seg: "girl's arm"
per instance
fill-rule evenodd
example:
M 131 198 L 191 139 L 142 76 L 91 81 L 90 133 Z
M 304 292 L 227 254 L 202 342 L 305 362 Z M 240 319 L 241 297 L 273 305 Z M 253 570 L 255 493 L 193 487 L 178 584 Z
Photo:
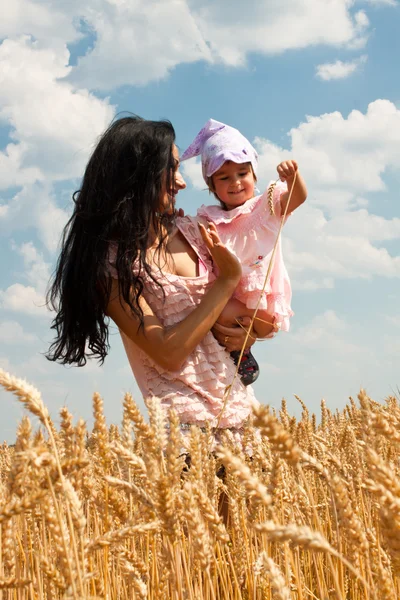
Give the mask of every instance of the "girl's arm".
M 288 201 L 290 192 L 293 186 L 293 190 L 289 205 L 287 209 L 287 214 L 289 214 L 301 205 L 307 199 L 307 188 L 304 180 L 298 169 L 297 161 L 292 160 L 280 162 L 277 169 L 280 179 L 287 182 L 288 190 L 289 191 L 281 195 L 281 214 L 284 215 Z M 294 178 L 297 171 L 296 181 L 294 183 Z
M 145 352 L 158 364 L 165 369 L 171 371 L 179 370 L 188 356 L 201 341 L 212 327 L 238 284 L 241 274 L 241 267 L 239 261 L 220 241 L 215 226 L 211 223 L 207 231 L 201 224 L 200 227 L 202 237 L 219 269 L 220 274 L 212 286 L 204 296 L 200 303 L 184 320 L 172 327 L 166 329 L 161 323 L 143 297 L 140 298 L 140 305 L 144 314 L 144 324 L 141 328 L 139 319 L 133 315 L 128 305 L 121 300 L 118 281 L 114 279 L 107 313 L 121 330 L 141 349 Z

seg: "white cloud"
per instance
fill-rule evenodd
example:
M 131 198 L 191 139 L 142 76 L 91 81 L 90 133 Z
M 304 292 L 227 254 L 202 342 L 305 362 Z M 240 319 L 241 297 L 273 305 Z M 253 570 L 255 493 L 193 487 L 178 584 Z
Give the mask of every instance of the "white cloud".
M 25 344 L 29 344 L 37 340 L 37 336 L 30 333 L 25 332 L 22 326 L 18 322 L 14 321 L 4 321 L 0 323 L 0 342 L 4 344 L 15 345 Z
M 18 373 L 23 373 L 25 378 L 29 373 L 34 374 L 35 379 L 40 375 L 45 375 L 49 376 L 51 373 L 51 365 L 42 354 L 37 352 L 18 364 Z M 59 387 L 61 383 L 61 389 L 63 387 L 61 382 L 57 382 L 57 387 Z
M 289 50 L 319 45 L 353 48 L 364 47 L 369 35 L 369 20 L 364 10 L 354 11 L 354 1 L 340 0 L 325 2 L 318 0 L 266 0 L 248 0 L 245 11 L 238 0 L 154 0 L 150 3 L 143 0 L 124 2 L 117 0 L 88 0 L 83 4 L 73 0 L 55 5 L 51 0 L 13 0 L 2 13 L 0 36 L 14 38 L 22 34 L 32 35 L 42 46 L 60 53 L 67 43 L 74 42 L 85 36 L 80 30 L 81 21 L 92 31 L 94 42 L 86 55 L 79 58 L 77 67 L 71 70 L 69 80 L 77 85 L 97 89 L 110 89 L 122 85 L 141 85 L 166 77 L 177 65 L 194 61 L 221 62 L 230 66 L 244 65 L 250 52 L 271 55 Z M 363 0 L 359 4 L 394 4 L 391 0 Z
M 120 377 L 128 377 L 132 375 L 132 370 L 129 364 L 126 364 L 118 369 L 117 368 L 116 375 L 118 375 Z
M 44 295 L 50 278 L 50 264 L 45 261 L 43 256 L 35 247 L 32 242 L 27 242 L 16 248 L 19 254 L 22 256 L 25 268 L 25 276 L 28 282 L 35 286 L 36 290 Z
M 385 315 L 385 320 L 392 328 L 395 327 L 395 328 L 400 327 L 400 316 L 397 315 L 393 317 L 394 316 Z
M 388 169 L 400 169 L 400 156 L 397 150 L 400 145 L 400 110 L 388 100 L 377 100 L 369 105 L 365 114 L 359 111 L 352 111 L 347 118 L 338 112 L 308 117 L 306 121 L 290 131 L 291 149 L 282 148 L 267 139 L 258 137 L 253 142 L 259 153 L 259 186 L 262 190 L 270 180 L 276 178 L 276 164 L 287 158 L 296 158 L 309 188 L 309 199 L 289 221 L 283 233 L 285 255 L 294 288 L 311 291 L 324 288 L 332 289 L 336 278 L 360 278 L 369 279 L 374 276 L 400 277 L 400 258 L 395 251 L 389 252 L 383 243 L 400 239 L 400 219 L 396 217 L 390 219 L 368 213 L 368 201 L 364 194 L 373 191 L 385 190 L 383 175 Z M 198 161 L 191 160 L 184 164 L 185 176 L 193 182 L 196 188 L 205 188 L 201 176 L 201 167 Z
M 36 222 L 39 236 L 43 244 L 49 251 L 54 252 L 57 248 L 60 241 L 62 230 L 66 223 L 69 214 L 64 210 L 56 206 L 54 196 L 50 195 L 41 199 L 40 204 L 42 209 L 38 208 L 35 211 Z
M 294 290 L 313 291 L 320 289 L 334 289 L 334 281 L 333 277 L 324 277 L 319 280 L 306 279 L 304 280 L 300 278 L 296 279 L 292 279 L 292 286 Z
M 110 122 L 114 114 L 114 109 L 107 100 L 101 100 L 84 89 L 77 89 L 63 79 L 72 71 L 68 65 L 69 53 L 66 47 L 62 49 L 43 48 L 38 41 L 33 41 L 28 35 L 15 40 L 6 39 L 0 46 L 0 119 L 8 123 L 13 129 L 11 135 L 13 142 L 0 157 L 0 187 L 6 188 L 10 185 L 33 183 L 37 180 L 62 180 L 80 176 L 94 141 Z
M 306 320 L 299 314 L 292 319 L 292 328 L 288 335 L 281 333 L 271 342 L 274 346 L 274 350 L 271 354 L 272 347 L 257 344 L 253 351 L 259 362 L 264 348 L 265 359 L 281 367 L 281 374 L 272 372 L 262 381 L 255 383 L 257 397 L 262 401 L 278 405 L 283 395 L 288 401 L 289 410 L 293 411 L 292 394 L 297 392 L 311 410 L 318 410 L 320 399 L 324 397 L 333 409 L 343 407 L 349 394 L 357 394 L 361 386 L 382 394 L 386 384 L 385 376 L 391 376 L 391 371 L 386 369 L 387 360 L 390 355 L 377 351 L 377 343 L 383 333 L 367 330 L 361 314 L 359 321 L 341 316 L 334 310 L 328 309 Z M 377 374 L 382 375 L 384 371 L 383 377 L 377 379 Z M 258 389 L 264 393 L 259 395 Z M 298 326 L 299 320 L 303 325 Z
M 260 368 L 262 369 L 263 373 L 267 373 L 270 375 L 274 375 L 278 374 L 282 372 L 282 368 L 279 367 L 273 364 L 266 362 L 260 362 Z M 268 344 L 268 341 L 265 343 Z
M 58 2 L 58 6 L 49 0 L 12 0 L 12 2 L 3 3 L 0 24 L 0 38 L 19 36 L 22 33 L 31 35 L 43 41 L 48 45 L 53 45 L 58 46 L 65 41 L 74 41 L 80 36 L 73 25 L 71 15 L 65 11 L 65 3 Z M 64 4 L 64 10 L 59 6 Z
M 322 315 L 318 315 L 313 318 L 311 322 L 304 327 L 300 328 L 297 332 L 293 334 L 293 338 L 298 341 L 301 338 L 303 345 L 314 347 L 316 341 L 323 341 L 325 344 L 325 337 L 329 332 L 329 335 L 338 335 L 346 330 L 346 324 L 344 320 L 339 318 L 334 310 L 327 310 Z
M 335 218 L 327 223 L 325 229 L 326 235 L 339 235 L 350 238 L 361 235 L 373 242 L 400 239 L 400 218 L 394 217 L 391 219 L 385 219 L 384 217 L 368 213 L 364 208 L 356 211 L 348 212 L 335 216 Z
M 48 317 L 49 314 L 45 305 L 45 297 L 37 291 L 33 286 L 25 286 L 19 283 L 15 283 L 10 286 L 4 291 L 0 290 L 0 305 L 3 309 L 11 311 L 39 317 Z
M 255 138 L 253 142 L 259 154 L 259 185 L 264 186 L 272 179 L 277 179 L 276 167 L 279 162 L 288 158 L 296 158 L 309 186 L 309 202 L 317 206 L 329 207 L 332 212 L 349 207 L 353 208 L 367 205 L 367 200 L 363 195 L 369 192 L 385 190 L 384 173 L 392 168 L 400 169 L 400 110 L 389 100 L 379 99 L 370 103 L 365 114 L 357 110 L 352 110 L 346 118 L 339 112 L 328 113 L 317 116 L 307 116 L 305 122 L 290 130 L 291 148 L 284 148 L 260 136 Z M 201 177 L 201 169 L 199 163 L 194 161 L 183 162 L 185 175 L 192 180 L 196 187 L 204 187 Z
M 258 137 L 253 142 L 259 153 L 259 187 L 263 188 L 270 180 L 276 178 L 276 165 L 286 158 L 296 158 L 309 187 L 309 199 L 288 222 L 283 234 L 285 255 L 295 290 L 332 289 L 336 278 L 360 278 L 369 279 L 374 276 L 400 277 L 400 256 L 390 253 L 383 243 L 400 239 L 400 219 L 396 217 L 390 219 L 368 213 L 368 201 L 363 194 L 385 189 L 383 174 L 391 168 L 400 169 L 400 156 L 397 149 L 400 145 L 400 110 L 388 100 L 378 100 L 370 104 L 365 114 L 358 111 L 352 111 L 347 118 L 336 112 L 314 117 L 307 117 L 307 121 L 289 132 L 292 141 L 291 150 L 280 147 L 269 140 Z M 198 188 L 204 188 L 199 161 L 184 162 L 184 174 Z
M 194 158 L 183 161 L 181 164 L 181 170 L 184 177 L 186 179 L 190 182 L 193 187 L 199 190 L 203 190 L 207 188 L 204 180 L 202 174 L 201 162 L 198 158 Z
M 298 0 L 294 9 L 292 0 L 281 0 L 278 11 L 276 0 L 253 0 L 247 3 L 245 12 L 238 2 L 203 0 L 156 0 L 151 3 L 140 0 L 129 3 L 118 3 L 105 0 L 99 3 L 89 2 L 79 10 L 96 34 L 96 43 L 86 56 L 79 58 L 78 67 L 70 74 L 70 80 L 81 85 L 83 81 L 90 88 L 108 89 L 125 84 L 143 84 L 163 78 L 178 64 L 202 60 L 210 62 L 221 62 L 230 66 L 240 66 L 245 64 L 249 53 L 275 54 L 291 49 L 320 44 L 335 46 L 360 47 L 366 43 L 369 21 L 363 10 L 353 13 L 347 0 L 325 3 L 315 0 Z M 239 10 L 241 19 L 236 18 Z
M 12 366 L 10 361 L 7 357 L 1 356 L 0 357 L 0 368 L 1 368 L 10 373 L 11 371 Z
M 82 36 L 78 29 L 81 18 L 93 32 L 94 44 L 87 54 L 79 59 L 77 68 L 72 70 L 69 79 L 76 84 L 95 89 L 107 89 L 126 84 L 141 85 L 164 78 L 176 65 L 195 61 L 220 62 L 232 66 L 244 65 L 249 54 L 254 52 L 271 55 L 293 49 L 324 44 L 335 47 L 359 48 L 365 45 L 369 30 L 369 20 L 364 10 L 354 11 L 353 2 L 338 0 L 334 2 L 323 2 L 316 0 L 280 0 L 248 0 L 245 12 L 238 1 L 188 0 L 155 0 L 150 3 L 140 0 L 121 2 L 114 0 L 88 0 L 82 5 L 74 1 L 60 5 L 55 9 L 49 0 L 38 3 L 27 0 L 14 0 L 15 8 L 7 11 L 3 25 L 4 35 L 32 34 L 38 39 L 46 41 L 48 47 L 57 48 Z
M 392 255 L 381 243 L 388 240 L 400 239 L 399 219 L 386 219 L 369 214 L 364 210 L 336 215 L 329 219 L 325 217 L 321 210 L 305 203 L 287 225 L 283 233 L 283 246 L 288 269 L 295 289 L 316 289 L 326 287 L 333 287 L 334 280 L 355 278 L 370 279 L 375 276 L 393 278 L 400 278 L 400 256 Z M 374 224 L 379 223 L 375 231 Z
M 79 59 L 78 65 L 71 75 L 70 80 L 79 85 L 84 85 L 90 88 L 110 89 L 123 85 L 143 85 L 151 81 L 162 79 L 178 64 L 201 60 L 212 61 L 212 56 L 208 46 L 199 30 L 198 25 L 185 0 L 154 0 L 150 2 L 143 0 L 136 0 L 129 2 L 110 1 L 90 2 L 85 7 L 81 7 L 80 11 L 96 33 L 97 38 L 94 48 L 85 56 Z
M 35 228 L 45 250 L 55 251 L 60 230 L 68 215 L 55 198 L 53 182 L 80 176 L 94 141 L 112 118 L 114 111 L 108 100 L 102 100 L 87 91 L 88 86 L 105 89 L 124 84 L 143 84 L 166 77 L 176 65 L 199 60 L 235 66 L 245 65 L 250 53 L 257 52 L 269 56 L 288 50 L 327 44 L 335 49 L 364 47 L 371 29 L 366 12 L 354 12 L 354 6 L 365 6 L 365 1 L 332 0 L 249 0 L 245 8 L 238 1 L 170 0 L 147 2 L 143 0 L 88 0 L 84 3 L 47 0 L 14 0 L 5 5 L 0 23 L 0 39 L 8 38 L 0 46 L 0 123 L 11 127 L 11 136 L 0 152 L 0 189 L 16 186 L 22 188 L 11 201 L 0 206 L 1 235 L 23 229 Z M 370 105 L 367 113 L 353 112 L 348 117 L 335 113 L 314 117 L 291 132 L 292 145 L 288 150 L 260 137 L 261 163 L 260 174 L 268 180 L 274 178 L 276 165 L 283 157 L 296 156 L 310 186 L 310 200 L 288 225 L 283 237 L 288 266 L 296 289 L 332 288 L 337 277 L 398 276 L 399 260 L 380 245 L 398 239 L 398 219 L 386 219 L 367 213 L 369 191 L 385 191 L 384 174 L 388 169 L 399 168 L 398 110 L 389 101 L 379 101 Z M 48 272 L 47 256 L 43 257 L 36 246 L 29 242 L 19 247 L 25 270 L 23 279 L 0 292 L 0 307 L 35 317 L 49 315 L 44 305 L 43 289 Z M 351 341 L 348 325 L 330 311 L 310 323 L 309 338 L 306 329 L 295 332 L 305 335 L 311 355 L 315 343 L 317 359 L 322 347 L 333 360 L 324 371 L 334 373 L 333 365 L 340 365 L 342 345 L 347 344 L 346 360 L 360 348 Z M 48 398 L 55 402 L 75 385 L 74 397 L 81 397 L 85 370 L 75 370 L 67 385 L 62 383 L 64 369 L 46 362 L 38 355 L 18 360 L 18 373 L 31 377 L 46 373 Z M 80 59 L 78 67 L 67 66 L 70 57 L 65 44 L 78 40 L 77 24 L 81 17 L 93 28 L 93 51 Z M 321 361 L 315 359 L 307 373 L 321 371 Z M 125 367 L 126 387 L 133 381 L 130 369 Z M 370 4 L 396 4 L 388 0 L 369 0 Z M 205 185 L 197 169 L 197 184 L 202 190 Z M 0 363 L 11 370 L 10 360 L 4 357 Z M 2 331 L 5 338 L 13 332 L 9 325 Z M 285 364 L 282 380 L 290 381 Z M 330 351 L 329 340 L 334 340 L 335 354 Z M 103 386 L 113 379 L 103 375 Z M 265 367 L 272 377 L 274 365 Z M 122 349 L 118 368 L 125 359 Z M 50 370 L 57 374 L 48 381 Z M 51 389 L 62 386 L 59 393 Z M 90 370 L 98 372 L 94 363 Z
M 345 0 L 338 0 L 334 2 L 322 2 L 318 0 L 298 0 L 294 3 L 289 0 L 252 0 L 247 2 L 245 11 L 241 10 L 242 5 L 238 1 L 224 0 L 217 2 L 210 0 L 190 0 L 189 4 L 203 34 L 217 59 L 231 66 L 239 66 L 244 64 L 248 53 L 255 52 L 272 55 L 290 49 L 301 48 L 323 44 L 334 46 L 361 47 L 366 43 L 369 21 L 364 11 L 353 13 L 350 9 L 352 4 Z M 240 10 L 240 20 L 236 17 Z
M 0 189 L 17 186 L 22 188 L 12 200 L 0 207 L 0 230 L 5 234 L 32 227 L 36 228 L 40 239 L 48 250 L 54 251 L 59 241 L 61 230 L 67 219 L 67 212 L 58 206 L 52 192 L 52 181 L 66 180 L 80 176 L 97 137 L 111 121 L 114 114 L 114 107 L 110 105 L 107 99 L 101 100 L 84 89 L 77 89 L 64 80 L 72 68 L 68 67 L 69 53 L 65 46 L 47 47 L 26 35 L 16 39 L 6 39 L 0 46 L 0 119 L 10 125 L 12 142 L 0 153 Z
M 393 6 L 394 7 L 399 5 L 397 0 L 367 0 L 365 1 L 369 4 L 378 6 L 381 5 Z
M 253 144 L 259 155 L 258 165 L 258 187 L 262 187 L 268 184 L 270 180 L 276 180 L 278 176 L 276 169 L 277 165 L 282 161 L 287 159 L 294 158 L 291 151 L 283 148 L 268 140 L 261 137 L 256 137 L 253 142 Z
M 51 184 L 41 183 L 27 185 L 12 198 L 9 203 L 0 208 L 4 208 L 0 213 L 0 231 L 3 236 L 9 235 L 16 231 L 32 228 L 36 229 L 39 239 L 47 250 L 51 252 L 55 251 L 59 242 L 62 229 L 66 222 L 69 214 L 64 210 L 56 205 L 56 200 L 53 193 Z
M 369 104 L 366 114 L 354 109 L 346 118 L 339 112 L 328 113 L 317 116 L 307 116 L 307 120 L 289 132 L 292 144 L 291 150 L 283 150 L 277 147 L 268 140 L 257 139 L 257 148 L 260 154 L 260 174 L 272 172 L 271 156 L 275 161 L 291 156 L 296 158 L 302 171 L 306 176 L 312 192 L 311 199 L 318 205 L 318 191 L 336 196 L 331 203 L 333 210 L 336 203 L 342 204 L 341 193 L 346 194 L 346 203 L 356 195 L 372 191 L 380 191 L 386 189 L 382 176 L 389 168 L 400 168 L 400 155 L 398 151 L 400 140 L 400 110 L 389 100 L 379 99 Z
M 393 316 L 386 315 L 385 318 L 387 322 L 391 325 L 393 325 L 396 327 L 400 327 L 400 317 L 399 315 Z
M 388 169 L 400 169 L 400 157 L 396 150 L 400 143 L 400 110 L 388 100 L 377 100 L 369 105 L 367 112 L 353 111 L 345 118 L 339 113 L 332 113 L 314 117 L 308 117 L 306 122 L 291 131 L 292 149 L 282 153 L 296 158 L 309 186 L 309 199 L 288 225 L 284 235 L 286 256 L 296 282 L 311 280 L 318 287 L 325 278 L 369 278 L 373 276 L 400 277 L 400 256 L 390 254 L 384 243 L 400 239 L 400 218 L 389 219 L 369 213 L 365 208 L 364 194 L 373 191 L 385 191 L 383 176 Z M 270 169 L 271 143 L 260 144 L 260 171 L 265 164 Z M 317 206 L 322 206 L 328 217 Z
M 325 359 L 331 354 L 338 362 L 347 361 L 351 356 L 360 358 L 360 356 L 373 356 L 372 352 L 362 344 L 358 344 L 353 341 L 351 328 L 345 319 L 341 318 L 332 310 L 326 310 L 323 314 L 317 315 L 305 326 L 298 329 L 292 335 L 292 342 L 299 344 L 303 347 L 314 350 L 312 352 L 326 352 Z
M 43 179 L 43 175 L 40 169 L 35 166 L 27 167 L 23 166 L 24 157 L 28 151 L 28 145 L 24 141 L 19 143 L 12 143 L 8 144 L 3 152 L 0 152 L 0 188 L 5 189 L 9 187 L 22 186 L 36 180 Z
M 62 406 L 68 393 L 68 387 L 63 380 L 62 373 L 58 372 L 58 378 L 54 370 L 54 365 L 45 358 L 42 353 L 30 347 L 29 349 L 30 353 L 22 358 L 10 360 L 9 358 L 0 356 L 0 367 L 14 376 L 22 378 L 26 380 L 39 389 L 48 407 L 55 403 L 58 407 Z
M 21 256 L 23 261 L 24 271 L 21 276 L 29 285 L 25 285 L 21 283 L 14 283 L 5 290 L 0 290 L 0 306 L 5 310 L 26 314 L 32 316 L 40 316 L 44 318 L 49 318 L 49 311 L 47 310 L 45 296 L 50 277 L 50 264 L 46 262 L 42 254 L 35 246 L 32 242 L 25 242 L 18 246 L 12 241 L 11 248 Z M 19 324 L 13 323 L 16 327 Z
M 316 76 L 320 79 L 325 81 L 341 79 L 347 78 L 361 68 L 362 65 L 366 63 L 367 59 L 366 55 L 352 61 L 345 62 L 338 60 L 334 63 L 327 63 L 321 64 L 316 67 Z

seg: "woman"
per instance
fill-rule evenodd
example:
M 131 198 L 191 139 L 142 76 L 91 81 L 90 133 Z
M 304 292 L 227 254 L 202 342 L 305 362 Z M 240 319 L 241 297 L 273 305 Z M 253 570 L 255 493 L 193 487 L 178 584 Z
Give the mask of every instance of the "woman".
M 127 117 L 114 122 L 101 138 L 87 165 L 80 191 L 74 195 L 75 208 L 63 234 L 62 248 L 49 295 L 50 303 L 57 313 L 52 325 L 57 334 L 48 354 L 50 360 L 83 366 L 90 355 L 104 361 L 109 348 L 108 339 L 109 317 L 118 325 L 132 370 L 145 398 L 153 395 L 158 396 L 164 409 L 174 405 L 184 429 L 193 424 L 203 426 L 207 423 L 238 431 L 249 414 L 254 397 L 251 388 L 245 388 L 237 378 L 234 382 L 226 409 L 219 421 L 226 386 L 232 384 L 235 368 L 227 353 L 210 331 L 233 292 L 241 276 L 241 268 L 237 259 L 221 244 L 214 225 L 207 230 L 190 217 L 176 216 L 175 199 L 178 192 L 187 187 L 179 171 L 179 158 L 172 125 L 165 121 L 149 121 L 136 117 Z M 229 350 L 240 349 L 244 338 L 243 330 L 221 330 L 217 335 L 221 341 L 228 338 Z M 219 274 L 215 276 L 212 271 L 212 260 L 217 265 Z

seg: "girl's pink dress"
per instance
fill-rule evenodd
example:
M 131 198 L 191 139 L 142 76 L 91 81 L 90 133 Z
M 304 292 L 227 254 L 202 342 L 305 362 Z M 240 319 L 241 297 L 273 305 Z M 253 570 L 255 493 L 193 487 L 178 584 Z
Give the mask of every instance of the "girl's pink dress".
M 271 256 L 281 222 L 281 194 L 287 192 L 287 185 L 278 181 L 273 192 L 273 203 L 275 215 L 271 215 L 268 200 L 268 189 L 261 195 L 254 197 L 241 206 L 232 210 L 227 211 L 216 205 L 208 206 L 202 206 L 198 211 L 198 217 L 215 223 L 221 240 L 240 260 L 242 267 L 242 277 L 233 295 L 250 309 L 255 309 L 262 291 Z M 271 273 L 259 305 L 259 310 L 268 309 L 269 313 L 275 317 L 275 324 L 280 329 L 288 332 L 290 318 L 293 314 L 290 304 L 292 295 L 290 281 L 283 259 L 281 243 L 279 239 Z
M 178 413 L 181 423 L 195 424 L 201 427 L 208 423 L 214 428 L 217 424 L 218 416 L 222 408 L 225 390 L 232 383 L 236 368 L 228 352 L 217 342 L 212 333 L 208 332 L 204 338 L 187 359 L 179 371 L 167 371 L 157 364 L 120 330 L 126 352 L 135 377 L 145 400 L 149 397 L 156 396 L 161 400 L 162 407 L 166 410 L 173 406 Z M 199 262 L 199 277 L 182 277 L 168 273 L 154 272 L 155 277 L 162 284 L 162 289 L 145 274 L 143 296 L 163 326 L 170 327 L 178 323 L 191 313 L 215 280 L 211 258 L 200 235 L 196 219 L 191 217 L 177 218 L 177 226 L 197 254 Z M 245 387 L 237 376 L 234 382 L 227 405 L 220 423 L 220 427 L 239 430 L 251 412 L 251 407 L 256 401 L 252 387 Z M 112 251 L 110 251 L 110 272 L 115 278 L 116 272 L 113 263 Z

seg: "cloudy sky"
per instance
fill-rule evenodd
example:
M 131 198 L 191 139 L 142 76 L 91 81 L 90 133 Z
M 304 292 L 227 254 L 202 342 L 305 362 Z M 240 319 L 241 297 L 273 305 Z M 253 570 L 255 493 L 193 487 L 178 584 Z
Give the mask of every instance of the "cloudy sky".
M 91 394 L 97 389 L 104 397 L 108 420 L 119 422 L 123 392 L 130 390 L 143 406 L 115 329 L 111 337 L 112 350 L 103 367 L 67 368 L 50 363 L 43 356 L 52 338 L 50 328 L 51 316 L 44 306 L 44 293 L 55 262 L 60 233 L 71 209 L 71 194 L 77 188 L 89 155 L 98 136 L 116 115 L 128 111 L 150 119 L 169 118 L 176 128 L 178 146 L 183 150 L 210 116 L 240 129 L 260 151 L 260 188 L 274 178 L 276 164 L 289 156 L 297 160 L 309 186 L 309 200 L 290 220 L 284 231 L 284 251 L 293 286 L 293 318 L 291 331 L 271 341 L 260 342 L 254 351 L 262 370 L 255 388 L 260 401 L 277 406 L 284 395 L 292 412 L 298 413 L 295 392 L 316 412 L 323 397 L 332 409 L 340 408 L 364 386 L 377 401 L 396 391 L 399 384 L 400 324 L 399 300 L 400 252 L 399 186 L 400 182 L 400 98 L 399 59 L 400 3 L 396 0 L 202 0 L 15 0 L 3 5 L 0 26 L 0 238 L 0 366 L 38 386 L 55 420 L 60 407 L 66 404 L 75 415 L 91 420 Z M 195 160 L 184 167 L 188 189 L 180 195 L 180 204 L 189 215 L 209 199 Z M 10 395 L 0 391 L 0 439 L 12 440 L 22 411 Z

